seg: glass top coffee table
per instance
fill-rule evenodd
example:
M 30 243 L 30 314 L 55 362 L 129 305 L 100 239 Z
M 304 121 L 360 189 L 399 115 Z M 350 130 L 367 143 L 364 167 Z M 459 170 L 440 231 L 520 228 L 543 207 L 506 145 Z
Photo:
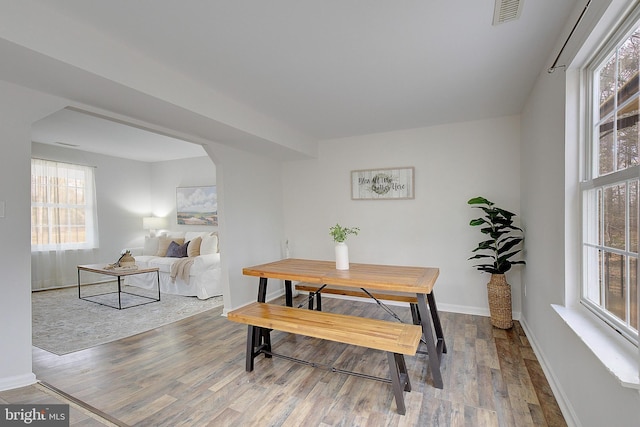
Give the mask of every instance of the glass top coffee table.
M 88 265 L 77 265 L 78 283 L 78 298 L 109 307 L 120 309 L 124 309 L 160 301 L 160 289 L 159 268 L 107 268 L 108 264 L 92 264 Z M 102 293 L 83 297 L 81 294 L 81 271 L 117 277 L 117 291 Z M 122 278 L 131 275 L 153 273 L 155 272 L 157 276 L 157 299 L 152 297 L 127 292 L 122 290 Z M 117 294 L 118 298 L 118 305 L 116 306 L 89 298 L 97 297 L 111 294 Z M 124 306 L 122 304 L 122 294 L 132 295 L 143 300 L 143 302 Z

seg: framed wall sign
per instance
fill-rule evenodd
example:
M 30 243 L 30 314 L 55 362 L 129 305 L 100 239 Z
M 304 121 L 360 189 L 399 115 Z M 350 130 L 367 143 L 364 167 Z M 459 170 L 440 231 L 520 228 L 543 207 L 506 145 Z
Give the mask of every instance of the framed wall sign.
M 393 168 L 358 170 L 351 171 L 351 199 L 356 200 L 405 199 L 414 199 L 414 167 L 399 167 Z
M 218 226 L 217 203 L 217 197 L 216 186 L 203 186 L 201 187 L 177 187 L 176 192 L 177 224 L 188 225 L 199 225 Z

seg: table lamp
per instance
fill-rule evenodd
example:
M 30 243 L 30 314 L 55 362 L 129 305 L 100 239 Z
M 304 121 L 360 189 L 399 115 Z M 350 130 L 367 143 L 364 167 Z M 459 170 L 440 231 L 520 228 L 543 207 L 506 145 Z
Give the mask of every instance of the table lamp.
M 150 237 L 155 237 L 157 230 L 163 229 L 166 225 L 166 221 L 165 218 L 157 217 L 143 217 L 143 229 L 149 230 Z

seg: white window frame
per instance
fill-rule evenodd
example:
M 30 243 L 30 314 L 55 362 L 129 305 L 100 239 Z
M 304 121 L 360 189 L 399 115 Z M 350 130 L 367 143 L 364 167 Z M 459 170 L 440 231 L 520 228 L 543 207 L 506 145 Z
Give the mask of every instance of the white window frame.
M 32 209 L 35 207 L 54 208 L 59 207 L 63 209 L 83 209 L 85 220 L 84 229 L 85 237 L 84 241 L 76 242 L 54 242 L 50 241 L 37 244 L 32 243 L 31 248 L 31 252 L 62 251 L 67 250 L 90 249 L 98 248 L 97 211 L 95 189 L 95 180 L 94 167 L 62 162 L 39 159 L 31 159 L 32 170 L 31 174 L 32 184 L 32 193 L 34 183 L 34 164 L 36 163 L 46 167 L 68 170 L 80 171 L 85 177 L 84 194 L 84 204 L 80 204 L 58 203 L 49 199 L 43 202 L 33 202 L 33 193 L 31 205 Z M 50 228 L 55 226 L 55 222 L 51 217 L 53 209 L 47 209 L 48 215 L 48 224 Z M 49 231 L 48 236 L 56 234 Z M 34 225 L 32 224 L 32 234 Z M 32 213 L 32 222 L 34 219 Z
M 582 251 L 582 283 L 580 295 L 580 302 L 603 321 L 638 347 L 638 331 L 626 324 L 626 320 L 622 321 L 612 314 L 588 298 L 589 285 L 598 280 L 599 292 L 603 292 L 599 283 L 601 268 L 594 268 L 594 257 L 587 254 L 589 249 L 605 249 L 610 252 L 625 256 L 627 260 L 629 256 L 638 258 L 639 247 L 629 248 L 629 213 L 627 208 L 625 224 L 627 248 L 621 249 L 605 248 L 601 239 L 601 245 L 593 244 L 594 227 L 598 229 L 593 212 L 598 209 L 589 195 L 593 192 L 614 185 L 627 183 L 640 179 L 640 166 L 634 166 L 621 170 L 598 176 L 598 169 L 597 145 L 599 141 L 599 133 L 595 131 L 596 121 L 599 116 L 599 93 L 595 93 L 597 86 L 595 82 L 596 71 L 640 25 L 640 8 L 632 13 L 612 35 L 583 70 L 585 85 L 585 98 L 586 124 L 584 144 L 581 151 L 583 165 L 580 186 L 581 193 L 582 237 L 581 241 Z M 620 106 L 616 106 L 616 110 L 632 102 L 639 102 L 639 93 Z M 629 280 L 630 274 L 628 261 L 625 265 L 625 277 Z M 629 318 L 629 296 L 626 300 L 626 313 Z M 629 191 L 626 195 L 628 207 Z M 598 272 L 598 277 L 594 277 L 594 272 Z M 638 271 L 635 278 L 638 280 Z

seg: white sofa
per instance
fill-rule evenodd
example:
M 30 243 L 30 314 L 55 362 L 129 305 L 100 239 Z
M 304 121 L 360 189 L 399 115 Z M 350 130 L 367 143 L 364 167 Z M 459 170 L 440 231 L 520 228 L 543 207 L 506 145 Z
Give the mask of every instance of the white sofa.
M 218 237 L 216 232 L 174 232 L 156 237 L 146 237 L 144 247 L 132 250 L 137 265 L 141 268 L 159 267 L 160 291 L 163 293 L 197 297 L 201 299 L 205 299 L 223 294 L 220 282 L 221 269 L 220 264 L 220 255 L 218 251 Z M 157 289 L 156 273 L 127 276 L 125 280 L 126 284 L 147 289 Z M 187 262 L 188 259 L 188 275 L 174 273 L 175 277 L 171 277 L 172 265 Z M 173 252 L 168 255 L 177 255 L 176 251 L 188 257 L 166 256 L 171 241 L 175 242 L 171 248 Z

